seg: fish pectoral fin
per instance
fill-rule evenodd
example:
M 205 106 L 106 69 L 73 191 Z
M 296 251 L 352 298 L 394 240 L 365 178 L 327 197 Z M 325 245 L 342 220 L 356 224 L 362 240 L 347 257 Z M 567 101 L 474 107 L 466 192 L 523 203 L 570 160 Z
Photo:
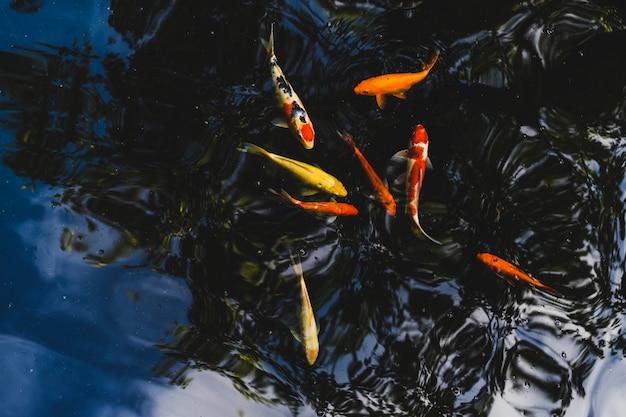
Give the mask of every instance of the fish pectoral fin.
M 404 173 L 400 174 L 394 181 L 394 185 L 400 185 L 406 183 L 406 178 L 407 176 L 405 171 Z
M 304 197 L 308 197 L 319 194 L 320 191 L 318 189 L 310 188 L 306 188 L 302 190 L 301 190 L 299 194 Z
M 273 119 L 272 120 L 272 124 L 277 127 L 284 128 L 289 128 L 288 122 L 283 119 L 285 118 L 277 117 Z
M 391 158 L 394 162 L 406 162 L 406 161 L 408 157 L 408 151 L 407 149 L 403 149 L 394 154 Z
M 380 94 L 376 95 L 376 102 L 380 109 L 384 109 L 386 102 L 386 96 L 383 94 Z
M 338 216 L 334 215 L 332 216 L 326 216 L 326 220 L 325 221 L 327 225 L 330 225 L 335 222 Z
M 394 93 L 393 96 L 400 99 L 406 99 L 406 91 L 401 91 L 403 92 Z
M 427 156 L 426 167 L 428 170 L 432 170 L 433 169 L 433 165 L 431 160 L 429 156 L 428 158 Z
M 289 327 L 289 330 L 294 339 L 295 339 L 302 345 L 305 343 L 302 343 L 302 336 L 299 329 L 297 330 L 293 328 Z

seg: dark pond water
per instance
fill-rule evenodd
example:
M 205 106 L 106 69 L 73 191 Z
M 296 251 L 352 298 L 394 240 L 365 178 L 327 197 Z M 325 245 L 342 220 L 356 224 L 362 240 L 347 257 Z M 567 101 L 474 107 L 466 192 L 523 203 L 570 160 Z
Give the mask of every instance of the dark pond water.
M 121 1 L 11 0 L 0 7 L 0 97 L 2 274 L 0 298 L 0 402 L 4 416 L 621 416 L 626 405 L 624 294 L 626 168 L 626 8 L 618 1 L 267 1 Z M 301 197 L 302 184 L 261 156 L 239 151 L 243 142 L 252 142 L 274 152 L 317 165 L 341 179 L 360 214 L 333 220 L 298 209 L 269 191 L 283 188 Z M 280 64 L 305 104 L 317 131 L 315 149 L 305 151 L 286 130 L 271 125 L 277 114 L 265 51 L 259 39 L 268 37 L 271 22 L 276 23 L 276 53 Z M 429 132 L 431 162 L 419 200 L 422 226 L 443 245 L 438 246 L 412 231 L 402 184 L 395 180 L 404 168 L 392 156 L 407 145 L 413 127 L 420 122 Z M 381 73 L 419 71 L 438 49 L 441 56 L 427 78 L 408 92 L 406 101 L 391 97 L 383 111 L 372 97 L 357 96 L 352 90 L 359 81 Z M 319 331 L 320 355 L 311 367 L 292 332 L 297 329 L 300 301 L 298 277 L 292 268 L 289 253 L 299 253 Z M 474 258 L 478 252 L 492 252 L 516 264 L 563 295 L 556 297 L 525 285 L 510 286 Z M 336 136 L 337 129 L 349 132 L 377 172 L 387 181 L 399 208 L 393 218 L 373 198 L 366 178 L 351 149 Z

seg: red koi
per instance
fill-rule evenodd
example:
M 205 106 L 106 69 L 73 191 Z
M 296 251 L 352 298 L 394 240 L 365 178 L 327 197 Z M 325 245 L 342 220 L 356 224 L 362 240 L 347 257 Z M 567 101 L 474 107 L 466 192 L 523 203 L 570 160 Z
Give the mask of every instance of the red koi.
M 358 214 L 358 209 L 351 204 L 327 201 L 317 202 L 308 202 L 295 199 L 284 190 L 279 193 L 273 190 L 269 190 L 276 194 L 282 196 L 284 199 L 301 208 L 318 214 L 338 216 L 350 216 Z
M 520 269 L 516 266 L 495 255 L 488 253 L 479 253 L 475 256 L 499 276 L 507 281 L 510 285 L 514 285 L 516 282 L 521 281 L 525 282 L 550 294 L 556 296 L 562 296 L 559 292 L 551 287 L 544 284 Z
M 351 136 L 344 132 L 337 132 L 339 135 L 353 150 L 372 186 L 376 198 L 391 216 L 395 216 L 396 212 L 396 202 L 386 186 L 358 148 Z
M 407 210 L 413 219 L 414 223 L 424 236 L 435 243 L 442 244 L 427 234 L 423 229 L 420 223 L 418 212 L 419 196 L 426 170 L 428 158 L 428 135 L 424 127 L 419 123 L 415 128 L 406 153 L 407 159 L 406 184 L 406 191 L 408 203 Z

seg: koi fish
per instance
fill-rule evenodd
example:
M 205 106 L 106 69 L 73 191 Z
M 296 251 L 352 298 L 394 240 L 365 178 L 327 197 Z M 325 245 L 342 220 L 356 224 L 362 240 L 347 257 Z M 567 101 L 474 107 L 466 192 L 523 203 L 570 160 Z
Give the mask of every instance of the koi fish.
M 415 128 L 406 153 L 407 161 L 406 180 L 407 210 L 413 219 L 414 223 L 423 235 L 435 243 L 441 245 L 441 243 L 427 234 L 423 229 L 420 223 L 418 214 L 419 196 L 426 170 L 428 158 L 428 135 L 424 127 L 419 123 Z
M 308 202 L 295 199 L 284 190 L 279 193 L 273 190 L 270 190 L 274 193 L 281 196 L 288 201 L 297 206 L 305 210 L 311 211 L 320 214 L 339 216 L 350 216 L 358 214 L 358 209 L 352 205 L 347 203 L 331 202 L 332 201 L 316 202 Z
M 297 263 L 290 251 L 290 257 L 294 271 L 300 276 L 300 285 L 302 304 L 300 313 L 301 335 L 301 340 L 296 337 L 302 344 L 304 348 L 307 360 L 310 365 L 314 364 L 318 355 L 319 351 L 318 331 L 312 307 L 304 279 L 302 265 L 298 259 Z
M 314 137 L 315 135 L 312 123 L 306 111 L 302 102 L 291 85 L 287 80 L 283 72 L 278 64 L 274 49 L 274 25 L 272 22 L 269 41 L 261 40 L 269 55 L 269 66 L 274 86 L 275 97 L 284 119 L 274 123 L 276 126 L 288 128 L 292 133 L 301 143 L 305 149 L 312 149 L 314 146 Z
M 514 285 L 518 281 L 522 281 L 532 285 L 546 292 L 555 296 L 562 296 L 559 292 L 551 287 L 547 286 L 512 264 L 495 255 L 488 253 L 478 253 L 477 258 L 495 272 L 495 274 L 506 280 L 510 285 Z
M 278 165 L 286 169 L 303 182 L 319 190 L 342 197 L 347 196 L 347 191 L 343 185 L 338 179 L 322 170 L 312 165 L 269 152 L 262 148 L 251 143 L 244 143 L 240 150 L 264 156 L 271 160 Z
M 406 99 L 406 93 L 411 87 L 425 79 L 436 62 L 439 56 L 439 51 L 437 51 L 429 63 L 423 66 L 423 70 L 416 73 L 399 73 L 385 74 L 373 77 L 360 82 L 354 89 L 354 92 L 359 95 L 371 96 L 375 96 L 379 108 L 383 109 L 386 101 L 386 95 L 390 95 L 402 99 Z
M 373 168 L 369 163 L 361 152 L 357 147 L 353 139 L 347 133 L 337 131 L 338 134 L 353 150 L 365 172 L 373 188 L 375 197 L 383 206 L 391 216 L 395 216 L 396 212 L 396 202 L 386 186 Z

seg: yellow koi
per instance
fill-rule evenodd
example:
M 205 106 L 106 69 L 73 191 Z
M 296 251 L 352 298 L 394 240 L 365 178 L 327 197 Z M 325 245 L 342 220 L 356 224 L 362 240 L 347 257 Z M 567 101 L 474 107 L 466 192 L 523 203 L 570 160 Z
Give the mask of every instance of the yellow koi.
M 303 344 L 308 363 L 312 366 L 315 362 L 319 352 L 319 344 L 317 327 L 312 307 L 304 279 L 301 262 L 295 260 L 292 254 L 290 253 L 291 260 L 294 270 L 300 277 L 300 284 L 302 303 L 300 315 L 301 329 L 301 333 L 302 337 L 300 341 Z
M 286 169 L 303 182 L 319 190 L 338 196 L 343 197 L 347 195 L 347 191 L 343 185 L 338 179 L 322 170 L 312 165 L 269 152 L 262 148 L 251 143 L 244 143 L 241 150 L 264 156 L 271 160 L 278 165 Z

